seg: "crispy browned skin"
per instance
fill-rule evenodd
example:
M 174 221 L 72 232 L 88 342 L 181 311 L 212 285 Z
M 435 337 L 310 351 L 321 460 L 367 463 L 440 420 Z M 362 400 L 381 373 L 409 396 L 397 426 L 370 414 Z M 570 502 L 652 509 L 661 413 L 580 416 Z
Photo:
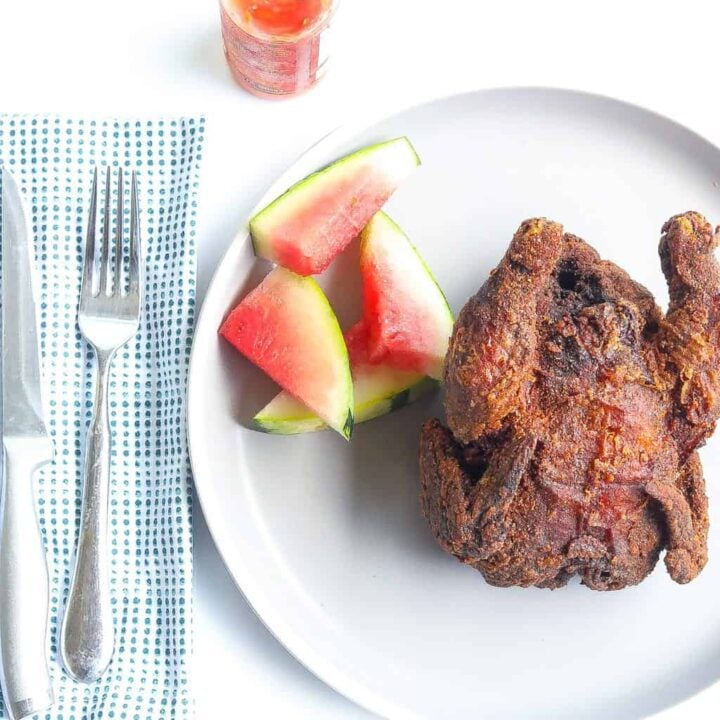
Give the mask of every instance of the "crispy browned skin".
M 719 238 L 701 215 L 691 212 L 671 218 L 664 226 L 659 252 L 672 299 L 665 318 L 647 290 L 577 237 L 564 233 L 561 225 L 541 218 L 522 223 L 501 263 L 461 312 L 455 327 L 445 368 L 447 429 L 437 420 L 428 420 L 422 429 L 420 456 L 423 509 L 442 548 L 479 570 L 491 585 L 561 587 L 576 573 L 589 588 L 608 591 L 641 582 L 653 569 L 663 548 L 670 577 L 681 584 L 692 580 L 707 562 L 707 503 L 697 447 L 713 432 L 720 409 L 720 270 L 713 253 Z

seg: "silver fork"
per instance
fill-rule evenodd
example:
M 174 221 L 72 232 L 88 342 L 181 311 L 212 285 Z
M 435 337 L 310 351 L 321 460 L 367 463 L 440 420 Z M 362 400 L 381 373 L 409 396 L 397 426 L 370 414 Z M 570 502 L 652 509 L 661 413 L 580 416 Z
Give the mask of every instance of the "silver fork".
M 118 171 L 114 248 L 111 253 L 111 172 L 108 166 L 105 182 L 104 215 L 101 242 L 96 244 L 98 173 L 96 167 L 93 180 L 78 317 L 80 332 L 95 351 L 97 362 L 97 377 L 93 415 L 87 437 L 81 522 L 74 573 L 61 627 L 60 654 L 65 668 L 72 677 L 83 682 L 93 682 L 101 676 L 112 659 L 114 641 L 110 597 L 108 539 L 108 518 L 111 439 L 108 418 L 107 390 L 112 360 L 117 350 L 128 342 L 138 331 L 141 306 L 142 268 L 136 175 L 132 172 L 129 262 L 125 263 L 123 257 L 123 172 Z M 99 245 L 99 263 L 96 258 L 96 245 Z

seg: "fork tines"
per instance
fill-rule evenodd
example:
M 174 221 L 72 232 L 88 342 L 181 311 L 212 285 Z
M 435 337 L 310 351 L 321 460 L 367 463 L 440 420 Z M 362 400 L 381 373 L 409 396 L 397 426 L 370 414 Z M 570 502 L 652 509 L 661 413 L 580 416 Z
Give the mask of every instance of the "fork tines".
M 100 243 L 96 241 L 97 231 L 98 171 L 97 166 L 94 171 L 87 231 L 82 290 L 82 295 L 95 297 L 101 294 L 111 297 L 119 295 L 138 294 L 140 285 L 140 238 L 137 193 L 137 180 L 135 170 L 131 174 L 130 201 L 130 241 L 127 264 L 125 260 L 124 245 L 124 203 L 125 185 L 122 167 L 118 168 L 117 175 L 113 252 L 111 258 L 111 227 L 113 223 L 111 215 L 112 193 L 111 183 L 112 171 L 108 165 L 105 176 L 104 205 Z

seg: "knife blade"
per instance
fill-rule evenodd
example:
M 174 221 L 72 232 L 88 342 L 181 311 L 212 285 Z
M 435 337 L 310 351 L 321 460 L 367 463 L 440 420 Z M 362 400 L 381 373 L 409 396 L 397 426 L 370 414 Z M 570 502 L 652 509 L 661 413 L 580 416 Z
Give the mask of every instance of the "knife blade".
M 4 472 L 0 505 L 0 680 L 4 702 L 12 720 L 17 720 L 38 713 L 52 705 L 53 697 L 46 657 L 48 611 L 48 577 L 44 551 L 35 512 L 33 477 L 37 469 L 52 460 L 52 445 L 45 421 L 42 398 L 42 379 L 36 313 L 33 240 L 32 228 L 22 194 L 13 176 L 3 167 L 2 174 L 2 369 L 0 375 L 2 394 L 1 428 L 4 457 Z

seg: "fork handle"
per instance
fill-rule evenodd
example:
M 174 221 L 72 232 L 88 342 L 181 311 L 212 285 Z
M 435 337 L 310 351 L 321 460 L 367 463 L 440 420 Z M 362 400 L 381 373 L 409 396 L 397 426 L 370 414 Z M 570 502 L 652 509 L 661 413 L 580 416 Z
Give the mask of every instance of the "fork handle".
M 110 438 L 107 391 L 110 366 L 114 352 L 96 350 L 98 368 L 94 404 L 94 411 L 87 437 L 81 523 L 74 573 L 62 623 L 60 652 L 63 664 L 69 674 L 76 680 L 87 683 L 96 681 L 107 668 L 113 654 L 114 638 L 110 592 L 110 559 L 108 551 L 109 476 L 110 470 Z

